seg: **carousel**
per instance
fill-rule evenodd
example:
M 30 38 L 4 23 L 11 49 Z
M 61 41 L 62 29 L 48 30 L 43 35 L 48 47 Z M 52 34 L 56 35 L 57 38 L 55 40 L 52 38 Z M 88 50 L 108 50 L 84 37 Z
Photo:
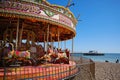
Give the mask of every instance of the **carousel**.
M 0 0 L 0 80 L 24 80 L 28 79 L 43 80 L 56 80 L 67 79 L 71 76 L 72 78 L 78 71 L 77 67 L 75 62 L 70 60 L 70 52 L 68 49 L 62 50 L 60 48 L 60 42 L 63 41 L 69 40 L 74 38 L 76 34 L 76 27 L 77 20 L 69 9 L 65 7 L 51 4 L 45 0 Z M 54 47 L 54 42 L 58 43 L 57 49 L 55 45 Z M 38 43 L 42 43 L 42 45 L 40 44 Z

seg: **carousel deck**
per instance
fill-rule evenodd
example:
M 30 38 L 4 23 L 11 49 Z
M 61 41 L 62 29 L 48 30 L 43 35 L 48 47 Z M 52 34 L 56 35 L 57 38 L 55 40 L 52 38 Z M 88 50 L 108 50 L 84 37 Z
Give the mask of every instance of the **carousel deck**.
M 12 67 L 6 68 L 6 72 L 5 73 L 5 69 L 1 68 L 0 71 L 0 80 L 5 80 L 3 79 L 10 80 L 30 80 L 28 79 L 35 80 L 59 80 L 70 76 L 77 73 L 78 69 L 77 70 L 75 62 L 71 61 L 70 60 L 70 64 L 47 64 L 36 66 L 32 66 L 16 67 Z

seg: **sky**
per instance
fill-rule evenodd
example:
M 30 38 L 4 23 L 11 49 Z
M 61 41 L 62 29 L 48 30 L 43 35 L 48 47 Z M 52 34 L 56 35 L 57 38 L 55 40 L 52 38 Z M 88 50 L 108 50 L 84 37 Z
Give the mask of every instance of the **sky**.
M 80 13 L 80 20 L 82 21 L 78 21 L 77 25 L 76 26 L 76 37 L 74 39 L 74 52 L 88 52 L 90 50 L 95 50 L 99 52 L 106 53 L 120 53 L 120 0 L 73 0 L 71 1 L 75 3 L 75 5 L 70 7 L 69 9 L 72 11 L 76 18 Z M 68 0 L 47 0 L 49 3 L 54 4 L 60 5 L 62 6 L 66 6 L 68 2 Z M 68 40 L 66 43 L 66 47 L 71 50 L 72 48 L 72 40 Z M 62 43 L 61 43 L 62 45 L 64 44 Z

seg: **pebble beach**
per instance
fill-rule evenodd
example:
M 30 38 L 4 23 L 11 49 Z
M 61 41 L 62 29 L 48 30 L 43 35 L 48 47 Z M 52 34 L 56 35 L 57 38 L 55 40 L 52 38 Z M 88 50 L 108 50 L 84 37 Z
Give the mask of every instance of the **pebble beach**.
M 95 80 L 120 80 L 120 63 L 116 63 L 104 62 L 95 62 Z
M 83 58 L 82 58 L 76 63 L 79 64 L 80 64 L 80 73 L 72 80 L 120 80 L 120 63 L 106 62 L 94 61 L 94 65 L 95 65 L 94 69 L 95 73 L 95 77 L 93 78 L 91 73 L 90 70 L 90 61 Z

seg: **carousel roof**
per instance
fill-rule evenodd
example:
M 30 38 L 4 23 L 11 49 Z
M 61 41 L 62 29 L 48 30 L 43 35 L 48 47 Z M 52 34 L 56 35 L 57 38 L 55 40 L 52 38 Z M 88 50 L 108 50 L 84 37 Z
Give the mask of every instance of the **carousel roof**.
M 16 29 L 18 21 L 19 18 L 19 27 L 20 31 L 22 28 L 23 32 L 22 37 L 23 39 L 27 39 L 28 34 L 26 33 L 32 33 L 36 34 L 34 36 L 36 41 L 40 41 L 41 42 L 45 40 L 44 37 L 47 33 L 48 25 L 49 27 L 49 41 L 51 41 L 51 37 L 53 41 L 58 41 L 57 37 L 59 36 L 59 40 L 64 41 L 62 40 L 67 40 L 72 38 L 75 37 L 76 33 L 76 27 L 75 27 L 77 22 L 76 18 L 74 16 L 71 11 L 67 8 L 61 6 L 55 5 L 53 5 L 49 3 L 45 0 L 0 0 L 0 39 L 3 39 L 4 36 L 2 35 L 8 35 L 4 33 L 6 32 L 4 31 L 8 31 L 6 33 L 10 34 L 11 30 L 13 33 L 13 37 L 11 38 L 15 38 L 16 33 Z M 58 32 L 59 30 L 59 34 L 58 36 Z

